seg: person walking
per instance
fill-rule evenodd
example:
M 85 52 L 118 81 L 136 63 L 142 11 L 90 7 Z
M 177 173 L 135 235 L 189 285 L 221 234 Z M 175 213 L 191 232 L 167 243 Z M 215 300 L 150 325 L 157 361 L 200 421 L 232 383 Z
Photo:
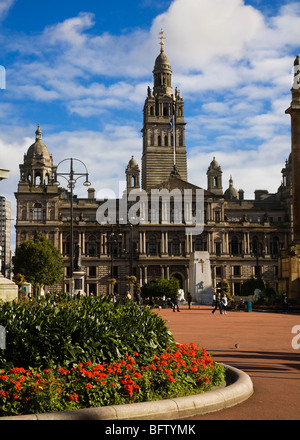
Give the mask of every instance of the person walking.
M 215 303 L 215 307 L 212 312 L 213 315 L 218 308 L 219 308 L 220 312 L 221 315 L 222 313 L 222 306 L 220 294 L 217 294 Z
M 224 314 L 227 314 L 226 310 L 228 303 L 226 294 L 224 293 L 221 300 L 222 308 L 224 312 Z
M 214 292 L 213 296 L 212 307 L 215 307 L 216 301 L 216 295 Z
M 177 307 L 177 311 L 180 312 L 179 307 L 179 306 L 178 302 L 179 298 L 177 293 L 173 299 L 172 298 L 173 312 L 175 312 L 175 308 Z
M 188 308 L 191 309 L 192 296 L 191 296 L 190 292 L 188 292 L 187 297 L 188 304 Z
M 282 300 L 282 311 L 283 313 L 287 313 L 288 309 L 288 301 L 286 292 L 285 291 L 282 295 L 281 302 Z

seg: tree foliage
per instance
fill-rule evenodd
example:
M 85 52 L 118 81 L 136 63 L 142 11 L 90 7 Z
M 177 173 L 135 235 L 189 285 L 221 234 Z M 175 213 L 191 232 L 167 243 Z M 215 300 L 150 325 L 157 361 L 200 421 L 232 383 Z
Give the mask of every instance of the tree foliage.
M 61 254 L 45 236 L 37 235 L 34 239 L 23 242 L 17 247 L 15 255 L 13 258 L 13 267 L 14 273 L 20 273 L 25 275 L 27 281 L 31 283 L 34 289 L 39 288 L 46 285 L 51 286 L 61 280 L 63 273 L 64 262 Z
M 266 288 L 265 287 L 263 280 L 260 278 L 257 279 L 253 277 L 243 282 L 241 289 L 241 295 L 246 296 L 250 295 L 254 295 L 254 291 L 258 288 L 261 292 L 262 291 Z
M 168 279 L 161 278 L 156 282 L 151 282 L 147 284 L 142 287 L 142 293 L 143 297 L 162 297 L 164 294 L 168 299 L 168 297 L 173 298 L 177 293 L 180 287 L 179 280 L 174 277 L 173 277 L 168 280 Z

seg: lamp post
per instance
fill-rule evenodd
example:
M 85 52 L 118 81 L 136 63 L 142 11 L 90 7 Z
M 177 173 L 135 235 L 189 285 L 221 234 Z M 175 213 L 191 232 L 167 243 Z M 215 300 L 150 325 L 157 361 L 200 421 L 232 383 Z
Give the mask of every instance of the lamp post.
M 69 290 L 72 297 L 74 289 L 73 282 L 73 261 L 74 245 L 73 241 L 74 237 L 73 222 L 73 191 L 76 183 L 79 178 L 85 177 L 85 181 L 83 185 L 89 187 L 91 184 L 88 179 L 88 173 L 86 165 L 80 160 L 75 158 L 68 158 L 61 161 L 57 166 L 57 169 L 63 162 L 70 161 L 70 171 L 67 173 L 60 172 L 62 173 L 55 172 L 55 180 L 54 184 L 58 186 L 59 182 L 57 181 L 57 177 L 60 176 L 66 179 L 68 183 L 68 187 L 70 190 L 70 211 L 71 215 L 70 222 L 70 288 Z M 80 173 L 74 172 L 74 161 L 82 164 L 85 169 L 85 173 Z

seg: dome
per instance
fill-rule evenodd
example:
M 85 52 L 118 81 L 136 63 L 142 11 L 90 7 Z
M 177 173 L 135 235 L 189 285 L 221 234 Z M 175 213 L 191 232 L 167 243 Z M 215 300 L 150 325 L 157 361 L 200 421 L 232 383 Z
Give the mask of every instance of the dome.
M 212 169 L 219 171 L 221 170 L 221 168 L 219 164 L 216 160 L 214 156 L 213 159 L 210 164 L 209 169 L 210 170 L 214 170 Z
M 127 170 L 134 168 L 140 169 L 139 168 L 138 164 L 135 158 L 134 157 L 133 155 L 129 162 L 127 168 Z
M 162 67 L 171 69 L 170 62 L 167 56 L 164 51 L 161 51 L 157 58 L 156 57 L 155 65 L 155 69 L 161 69 Z
M 42 141 L 42 133 L 39 126 L 38 125 L 38 129 L 36 131 L 36 139 L 35 143 L 30 146 L 27 152 L 26 159 L 26 161 L 32 161 L 32 159 L 38 159 L 46 164 L 51 165 L 51 156 L 47 147 Z
M 230 177 L 229 184 L 229 188 L 226 190 L 224 194 L 224 198 L 227 200 L 237 200 L 239 199 L 239 195 L 237 190 L 233 187 L 233 182 L 232 177 Z

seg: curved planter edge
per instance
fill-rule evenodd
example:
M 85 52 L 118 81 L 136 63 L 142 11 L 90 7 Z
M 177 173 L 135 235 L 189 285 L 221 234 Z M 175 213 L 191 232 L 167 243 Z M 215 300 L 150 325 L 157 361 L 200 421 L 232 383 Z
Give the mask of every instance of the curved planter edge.
M 0 418 L 0 420 L 174 420 L 201 415 L 222 410 L 241 403 L 248 399 L 253 394 L 254 390 L 253 384 L 249 376 L 243 371 L 225 364 L 227 371 L 227 378 L 231 381 L 230 385 L 223 387 L 219 387 L 210 391 L 200 394 L 189 396 L 158 401 L 144 402 L 134 404 L 116 405 L 104 407 L 90 408 L 68 411 L 5 417 Z

